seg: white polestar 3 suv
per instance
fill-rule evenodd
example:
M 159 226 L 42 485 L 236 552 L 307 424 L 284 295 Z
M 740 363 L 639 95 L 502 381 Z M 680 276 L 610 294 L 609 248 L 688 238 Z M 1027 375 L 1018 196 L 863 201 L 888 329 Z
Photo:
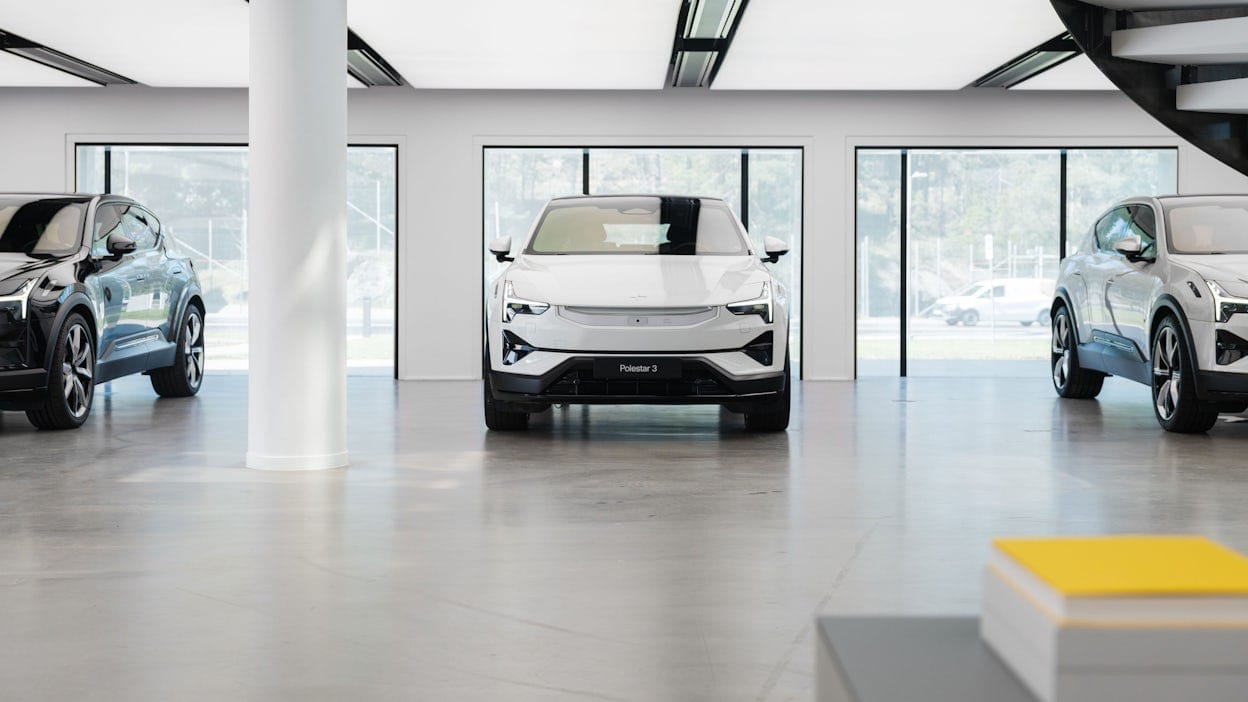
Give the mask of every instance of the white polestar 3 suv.
M 1204 432 L 1213 426 L 1220 412 L 1243 412 L 1248 403 L 1248 195 L 1147 197 L 1126 199 L 1101 216 L 1074 253 L 1061 265 L 1052 310 L 1052 379 L 1059 396 L 1090 399 L 1098 394 L 1107 375 L 1121 376 L 1151 386 L 1155 417 L 1165 430 L 1188 433 Z
M 738 218 L 723 201 L 709 197 L 631 196 L 571 196 L 550 201 L 512 259 L 510 236 L 494 240 L 488 249 L 501 261 L 512 261 L 489 287 L 484 372 L 484 416 L 490 430 L 512 430 L 526 428 L 530 414 L 558 404 L 716 404 L 745 415 L 746 427 L 755 431 L 783 431 L 789 423 L 790 389 L 785 291 L 763 264 L 788 252 L 786 243 L 768 237 L 763 255 L 756 254 Z

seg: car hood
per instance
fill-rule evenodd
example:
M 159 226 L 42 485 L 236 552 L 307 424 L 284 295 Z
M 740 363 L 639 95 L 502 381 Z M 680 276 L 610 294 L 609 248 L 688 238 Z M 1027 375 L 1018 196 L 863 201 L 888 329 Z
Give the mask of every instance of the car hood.
M 612 307 L 634 308 L 716 306 L 753 298 L 761 294 L 762 284 L 771 277 L 752 256 L 606 255 L 555 255 L 541 256 L 521 255 L 506 273 L 518 296 L 561 306 Z
M 1205 279 L 1220 283 L 1226 288 L 1228 293 L 1239 296 L 1248 296 L 1248 254 L 1199 255 L 1185 254 L 1187 255 L 1171 254 L 1170 261 L 1193 271 Z
M 26 280 L 55 263 L 57 259 L 40 259 L 32 258 L 23 254 L 0 252 L 0 295 L 6 295 L 12 293 L 23 284 Z

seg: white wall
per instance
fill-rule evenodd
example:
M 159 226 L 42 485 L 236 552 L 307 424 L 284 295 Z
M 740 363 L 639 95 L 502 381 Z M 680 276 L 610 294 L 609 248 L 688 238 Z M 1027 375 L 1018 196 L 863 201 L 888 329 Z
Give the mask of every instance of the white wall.
M 948 93 L 729 93 L 695 91 L 629 92 L 503 92 L 413 91 L 405 88 L 350 91 L 350 131 L 354 142 L 380 141 L 400 144 L 400 376 L 404 378 L 474 378 L 480 376 L 481 146 L 491 144 L 805 145 L 804 374 L 807 379 L 847 379 L 853 373 L 853 147 L 865 145 L 1179 146 L 1180 191 L 1248 192 L 1248 180 L 1178 139 L 1118 94 L 984 91 Z M 184 90 L 116 87 L 95 89 L 0 89 L 0 191 L 72 189 L 73 141 L 239 141 L 246 138 L 246 93 L 238 90 Z

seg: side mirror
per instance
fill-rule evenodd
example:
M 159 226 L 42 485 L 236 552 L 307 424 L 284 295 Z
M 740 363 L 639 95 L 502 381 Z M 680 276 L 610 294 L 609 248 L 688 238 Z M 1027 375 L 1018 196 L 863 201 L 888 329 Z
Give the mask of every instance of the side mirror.
M 107 252 L 115 259 L 119 259 L 126 254 L 136 251 L 137 245 L 135 241 L 119 233 L 114 233 L 109 235 L 106 241 Z
M 764 237 L 764 250 L 767 255 L 763 259 L 765 262 L 774 263 L 778 261 L 780 257 L 789 252 L 789 247 L 787 243 L 780 239 L 770 236 Z
M 512 244 L 511 236 L 502 236 L 491 241 L 488 247 L 490 253 L 494 255 L 497 261 L 502 262 L 514 261 L 513 257 L 509 256 Z
M 1134 261 L 1142 259 L 1141 254 L 1143 247 L 1143 243 L 1140 237 L 1135 235 L 1125 237 L 1114 243 L 1113 247 L 1115 251 L 1123 255 L 1130 260 Z

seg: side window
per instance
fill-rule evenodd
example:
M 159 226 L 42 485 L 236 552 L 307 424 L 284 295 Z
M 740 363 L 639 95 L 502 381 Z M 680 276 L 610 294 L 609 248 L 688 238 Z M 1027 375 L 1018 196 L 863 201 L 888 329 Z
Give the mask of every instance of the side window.
M 136 251 L 150 250 L 156 246 L 156 234 L 148 225 L 142 210 L 132 207 L 127 207 L 122 218 L 123 230 L 126 236 L 136 241 Z
M 996 298 L 1005 298 L 1005 285 L 998 285 L 993 288 L 991 292 L 991 297 Z
M 100 205 L 97 209 L 92 231 L 92 243 L 91 252 L 93 256 L 103 257 L 108 255 L 106 239 L 115 232 L 125 233 L 122 227 L 122 212 L 116 205 Z
M 1134 205 L 1130 207 L 1131 215 L 1130 234 L 1140 236 L 1142 243 L 1141 255 L 1146 256 L 1155 256 L 1156 250 L 1156 221 L 1155 214 L 1152 208 L 1146 205 Z
M 1114 253 L 1114 245 L 1117 241 L 1131 233 L 1129 216 L 1126 208 L 1118 208 L 1112 211 L 1098 222 L 1096 228 L 1097 247 L 1103 252 Z

